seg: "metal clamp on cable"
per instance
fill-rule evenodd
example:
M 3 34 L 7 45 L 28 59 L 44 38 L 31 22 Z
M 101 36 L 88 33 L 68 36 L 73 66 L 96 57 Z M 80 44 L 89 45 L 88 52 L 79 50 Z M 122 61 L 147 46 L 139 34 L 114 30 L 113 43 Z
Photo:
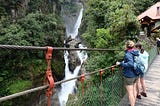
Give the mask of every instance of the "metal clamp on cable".
M 101 77 L 104 72 L 103 68 L 102 70 L 101 68 L 100 73 Z
M 54 80 L 52 76 L 51 65 L 52 54 L 53 48 L 51 47 L 46 47 L 48 48 L 47 51 L 46 56 L 47 66 L 48 64 L 45 77 L 44 82 L 44 84 L 48 84 L 49 82 L 49 86 L 47 90 L 46 94 L 48 98 L 48 106 L 50 106 L 50 98 L 52 94 L 52 91 L 54 87 Z
M 84 95 L 84 85 L 85 75 L 83 73 L 80 78 L 81 79 L 82 87 L 82 95 Z
M 102 68 L 100 71 L 100 80 L 102 83 L 102 76 L 104 72 L 104 70 Z
M 114 66 L 111 66 L 112 74 L 113 76 L 114 70 Z

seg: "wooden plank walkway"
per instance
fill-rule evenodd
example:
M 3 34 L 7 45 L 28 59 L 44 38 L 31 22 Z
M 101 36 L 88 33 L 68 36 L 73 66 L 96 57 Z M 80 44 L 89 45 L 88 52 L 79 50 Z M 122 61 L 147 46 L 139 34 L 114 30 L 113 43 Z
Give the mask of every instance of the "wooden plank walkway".
M 160 106 L 160 55 L 157 55 L 153 62 L 150 66 L 147 73 L 146 72 L 145 82 L 146 80 L 146 85 L 147 97 L 140 96 L 143 98 L 141 99 L 136 99 L 136 105 L 134 106 Z M 128 106 L 129 102 L 128 100 L 128 96 L 126 94 L 125 96 L 121 102 L 120 102 L 119 106 Z
M 143 97 L 142 95 L 142 99 L 138 100 L 140 99 L 137 99 L 136 104 L 136 106 L 160 106 L 160 55 L 157 55 L 155 59 L 151 65 L 150 66 L 145 78 L 146 84 L 147 96 L 149 97 Z

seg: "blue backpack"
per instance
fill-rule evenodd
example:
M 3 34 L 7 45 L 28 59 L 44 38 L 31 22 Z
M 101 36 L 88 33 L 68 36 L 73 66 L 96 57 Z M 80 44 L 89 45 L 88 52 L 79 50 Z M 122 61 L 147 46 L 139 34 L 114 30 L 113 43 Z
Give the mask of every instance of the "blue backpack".
M 142 61 L 141 60 L 140 56 L 133 56 L 134 62 L 134 73 L 137 75 L 141 75 L 139 74 L 144 73 L 145 67 Z

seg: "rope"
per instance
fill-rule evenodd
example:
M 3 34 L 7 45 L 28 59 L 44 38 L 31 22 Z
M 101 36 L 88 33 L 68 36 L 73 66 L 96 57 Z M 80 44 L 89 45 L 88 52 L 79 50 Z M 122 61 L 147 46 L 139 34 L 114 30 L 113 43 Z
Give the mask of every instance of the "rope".
M 30 50 L 47 50 L 47 47 L 43 47 L 29 46 L 25 46 L 11 45 L 0 45 L 0 49 L 15 49 Z M 58 47 L 53 47 L 54 50 L 79 50 L 94 51 L 123 51 L 119 49 L 104 49 L 98 48 L 100 49 L 96 48 L 72 48 Z
M 2 97 L 0 98 L 0 102 L 15 98 L 21 96 L 25 95 L 29 93 L 35 92 L 41 90 L 47 89 L 49 86 L 50 85 L 45 85 L 43 86 L 42 86 L 28 90 L 13 94 L 8 96 Z M 54 83 L 55 86 L 60 84 L 66 82 L 76 79 L 81 78 L 81 75 L 79 76 L 65 80 L 59 81 Z M 84 74 L 84 76 L 86 76 L 94 74 L 98 72 L 100 72 L 100 70 L 96 71 L 95 71 L 88 73 Z M 111 69 L 111 68 L 116 66 L 118 65 L 114 65 L 110 67 L 107 67 L 101 70 Z

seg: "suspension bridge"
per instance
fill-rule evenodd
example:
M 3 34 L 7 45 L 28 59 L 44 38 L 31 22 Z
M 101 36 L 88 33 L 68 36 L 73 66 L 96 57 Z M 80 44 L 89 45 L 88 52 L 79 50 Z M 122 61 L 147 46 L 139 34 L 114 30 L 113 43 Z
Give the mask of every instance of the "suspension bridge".
M 78 99 L 75 100 L 75 98 L 70 100 L 67 102 L 67 106 L 119 106 L 128 106 L 129 101 L 128 100 L 124 86 L 123 77 L 122 78 L 121 68 L 115 65 L 100 69 L 101 70 L 96 70 L 89 73 L 85 73 L 73 78 L 56 82 L 55 83 L 52 74 L 50 65 L 50 61 L 52 58 L 52 50 L 73 50 L 104 51 L 119 51 L 121 50 L 109 49 L 97 49 L 89 48 L 85 49 L 73 48 L 69 48 L 49 47 L 42 47 L 24 46 L 4 45 L 0 45 L 0 49 L 12 49 L 21 50 L 19 49 L 28 50 L 44 50 L 46 51 L 47 69 L 45 78 L 46 80 L 46 84 L 42 86 L 31 89 L 6 96 L 2 97 L 0 97 L 0 104 L 6 101 L 11 100 L 18 97 L 40 91 L 47 91 L 47 97 L 46 101 L 43 101 L 49 106 L 51 105 L 56 106 L 54 102 L 55 99 L 52 98 L 54 91 L 52 94 L 52 92 L 56 86 L 61 84 L 62 83 L 73 80 L 78 79 L 81 83 L 81 92 L 78 92 Z M 157 53 L 157 49 L 158 48 L 154 47 L 149 51 L 148 51 L 150 56 L 149 61 L 149 68 L 146 74 L 146 79 L 147 93 L 148 97 L 144 97 L 143 96 L 141 100 L 136 99 L 136 106 L 159 106 L 160 102 L 160 87 L 159 89 L 160 81 L 160 57 Z M 94 82 L 85 82 L 86 78 L 86 76 L 91 76 L 96 74 L 98 78 L 99 76 L 99 81 Z M 103 75 L 106 71 L 110 73 L 107 78 L 105 77 L 104 79 Z M 98 89 L 98 91 L 94 91 L 94 89 Z

